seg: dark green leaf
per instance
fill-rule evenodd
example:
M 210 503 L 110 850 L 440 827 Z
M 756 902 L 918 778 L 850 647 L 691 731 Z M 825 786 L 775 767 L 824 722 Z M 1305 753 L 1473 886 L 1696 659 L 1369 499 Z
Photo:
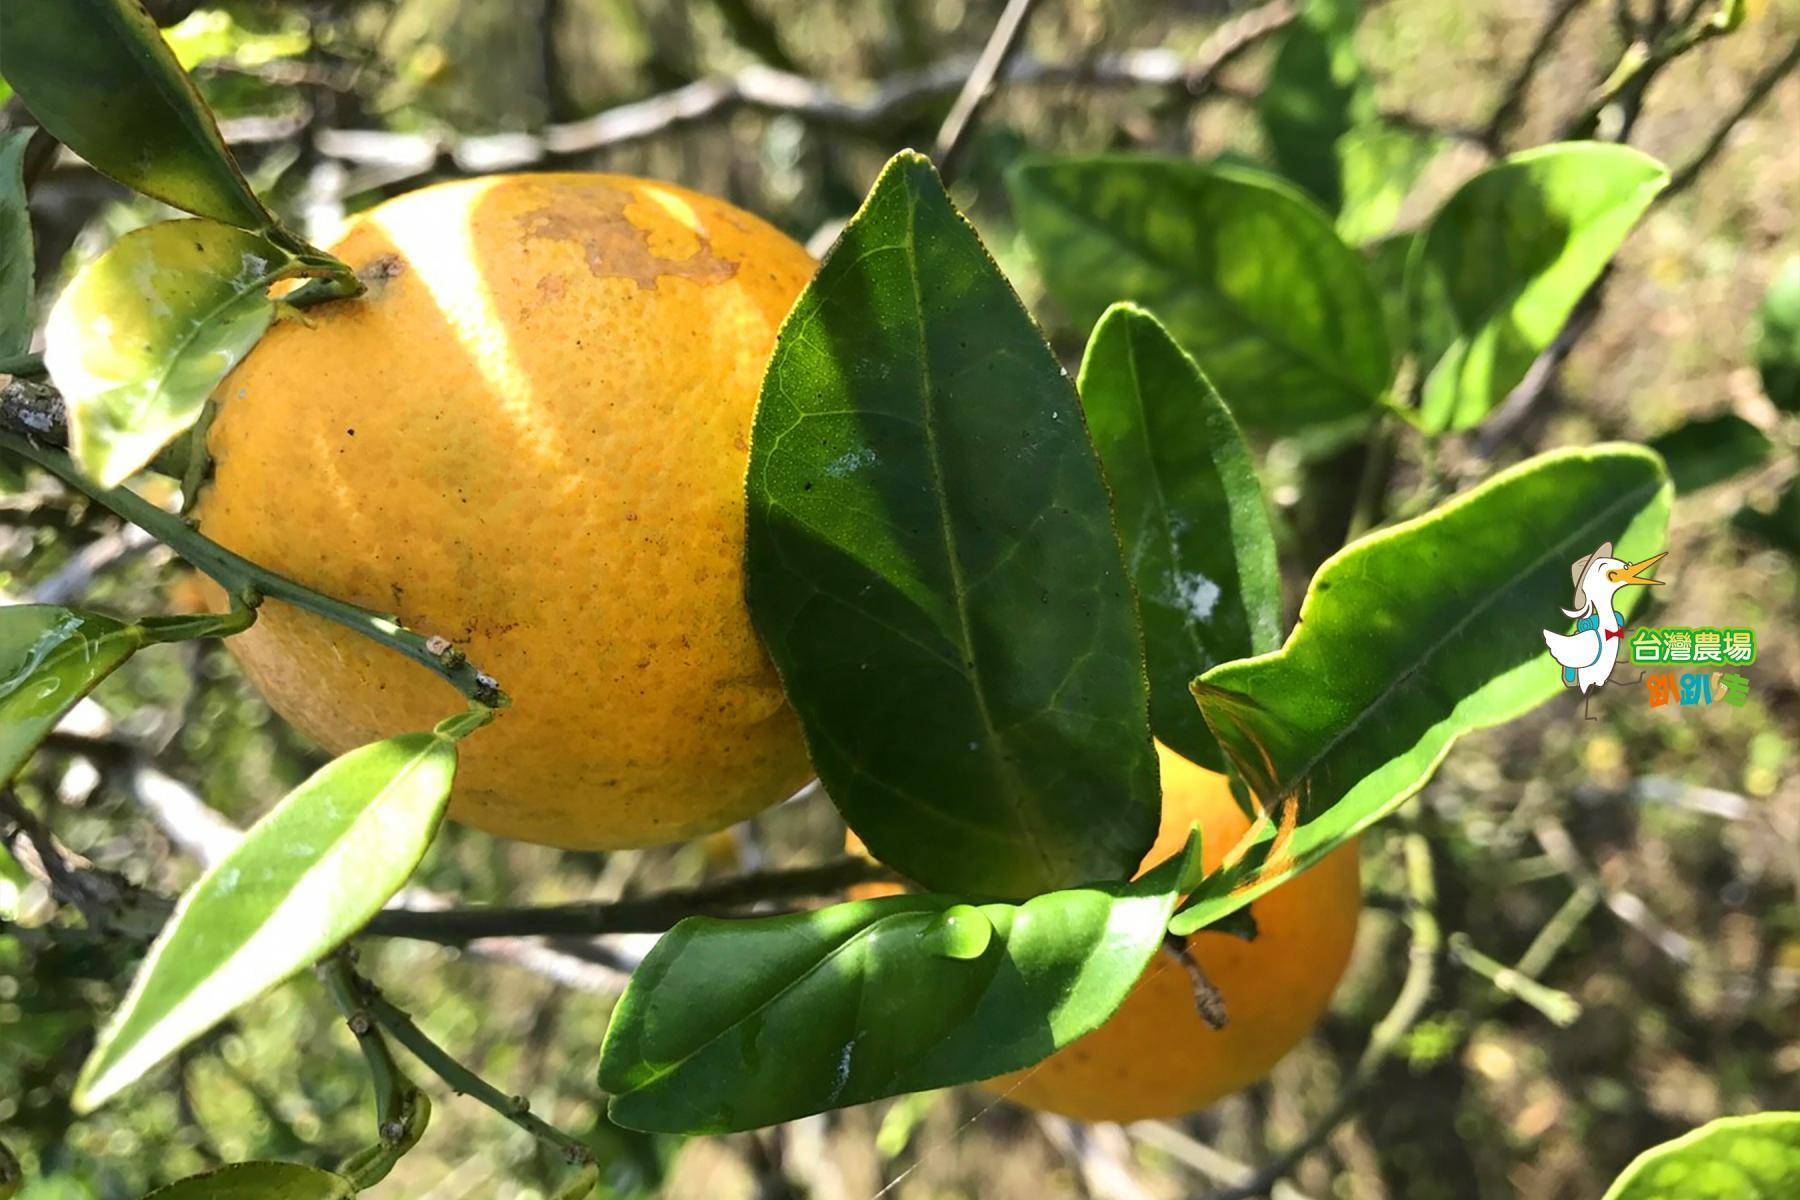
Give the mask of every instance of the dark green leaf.
M 1092 321 L 1114 301 L 1132 300 L 1154 310 L 1200 364 L 1246 426 L 1286 429 L 1366 413 L 1384 393 L 1391 379 L 1390 352 L 1378 302 L 1363 262 L 1339 238 L 1327 216 L 1300 194 L 1264 173 L 1144 155 L 1026 161 L 1008 177 L 1018 216 L 1053 293 L 1079 320 Z
M 117 485 L 196 419 L 218 382 L 258 340 L 275 316 L 269 285 L 298 269 L 291 255 L 260 236 L 204 220 L 180 220 L 148 226 L 128 234 L 78 274 L 57 301 L 46 324 L 46 366 L 68 405 L 71 452 L 87 473 L 104 485 Z
M 1769 1112 L 1716 1119 L 1681 1137 L 1649 1149 L 1633 1160 L 1608 1190 L 1602 1200 L 1790 1200 L 1800 1194 L 1800 1112 Z
M 1571 566 L 1609 539 L 1630 560 L 1662 551 L 1672 490 L 1658 458 L 1643 448 L 1619 445 L 1551 453 L 1529 460 L 1424 516 L 1354 542 L 1321 566 L 1304 600 L 1298 622 L 1281 651 L 1215 668 L 1193 686 L 1201 708 L 1227 754 L 1254 792 L 1298 827 L 1278 836 L 1265 820 L 1248 837 L 1256 841 L 1237 868 L 1209 876 L 1171 928 L 1187 933 L 1237 908 L 1323 856 L 1421 788 L 1458 735 L 1512 719 L 1562 692 L 1559 667 L 1546 651 L 1541 630 L 1567 631 Z M 1622 590 L 1616 606 L 1628 613 L 1641 589 Z
M 1082 363 L 1079 389 L 1094 442 L 1103 462 L 1145 632 L 1153 733 L 1184 757 L 1222 771 L 1224 758 L 1187 688 L 1192 679 L 1214 665 L 1273 649 L 1280 641 L 1280 582 L 1273 535 L 1257 474 L 1234 418 L 1200 370 L 1149 312 L 1124 304 L 1110 308 L 1095 328 Z
M 1752 469 L 1766 460 L 1773 449 L 1773 443 L 1761 430 L 1733 413 L 1694 420 L 1652 440 L 1649 444 L 1664 460 L 1678 495 L 1702 489 Z
M 19 129 L 0 133 L 0 359 L 24 354 L 30 347 L 32 327 L 32 301 L 34 274 L 33 244 L 22 172 L 23 152 L 33 133 L 32 129 Z
M 1352 43 L 1358 15 L 1357 0 L 1310 0 L 1302 8 L 1300 17 L 1279 36 L 1279 47 L 1256 106 L 1273 161 L 1284 175 L 1304 188 L 1328 210 L 1337 212 L 1344 196 L 1338 156 L 1339 140 L 1360 122 L 1375 116 L 1374 104 Z
M 215 122 L 162 36 L 136 0 L 6 0 L 0 7 L 0 70 L 44 127 L 96 168 L 129 186 L 177 208 L 244 229 L 268 230 L 272 219 L 255 197 L 221 139 Z
M 231 1012 L 325 955 L 368 920 L 406 881 L 434 834 L 446 804 L 456 763 L 455 741 L 441 733 L 408 734 L 358 748 L 326 765 L 287 796 L 248 832 L 240 843 L 188 890 L 143 962 L 131 988 L 81 1070 L 73 1102 L 80 1112 L 96 1107 Z
M 1473 426 L 1524 377 L 1535 357 L 1549 346 L 1576 304 L 1668 180 L 1667 169 L 1643 153 L 1622 145 L 1568 142 L 1514 155 L 1476 175 L 1451 196 L 1423 232 L 1408 272 L 1409 307 L 1425 377 L 1419 418 L 1432 432 Z
M 953 208 L 928 162 L 908 152 L 892 160 L 789 315 L 769 365 L 754 426 L 749 474 L 748 595 L 752 616 L 779 670 L 825 789 L 875 856 L 930 887 L 988 896 L 1022 896 L 1090 880 L 1128 878 L 1155 837 L 1159 799 L 1139 631 L 1100 469 L 1072 386 L 966 220 Z
M 349 1181 L 331 1172 L 297 1164 L 274 1162 L 254 1162 L 230 1165 L 176 1182 L 149 1194 L 143 1200 L 347 1200 L 356 1194 Z
M 1104 1022 L 1116 1010 L 1159 946 L 1177 894 L 1198 869 L 1198 835 L 1185 850 L 1136 882 L 1049 893 L 1019 904 L 968 905 L 949 895 L 911 895 L 843 904 L 788 916 L 749 920 L 686 919 L 663 937 L 638 968 L 613 1014 L 602 1051 L 600 1086 L 612 1095 L 608 1113 L 620 1125 L 652 1131 L 710 1133 L 752 1128 L 897 1094 L 982 1079 L 1028 1066 Z
M 1800 558 L 1800 477 L 1789 482 L 1771 510 L 1765 510 L 1746 504 L 1733 517 L 1733 526 L 1795 557 Z
M 1766 394 L 1780 408 L 1789 412 L 1800 412 L 1800 255 L 1787 259 L 1770 284 L 1760 309 L 1756 356 Z
M 12 780 L 31 754 L 67 712 L 144 643 L 143 629 L 99 615 L 46 605 L 19 605 L 0 608 L 0 786 Z

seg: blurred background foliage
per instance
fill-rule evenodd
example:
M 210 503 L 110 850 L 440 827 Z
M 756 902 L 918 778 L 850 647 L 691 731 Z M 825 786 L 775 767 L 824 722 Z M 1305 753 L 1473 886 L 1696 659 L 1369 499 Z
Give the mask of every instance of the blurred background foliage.
M 1624 248 L 1599 305 L 1537 404 L 1499 429 L 1400 445 L 1389 509 L 1400 514 L 1547 446 L 1656 438 L 1695 418 L 1734 414 L 1774 443 L 1763 464 L 1682 497 L 1649 624 L 1750 625 L 1760 642 L 1749 705 L 1649 709 L 1641 689 L 1609 689 L 1589 724 L 1566 702 L 1463 743 L 1400 823 L 1362 839 L 1370 901 L 1351 973 L 1322 1029 L 1263 1085 L 1175 1124 L 1123 1130 L 1040 1117 L 968 1090 L 905 1098 L 724 1139 L 651 1138 L 605 1125 L 593 1074 L 611 998 L 647 938 L 471 953 L 408 942 L 369 943 L 364 962 L 436 1039 L 600 1153 L 607 1197 L 835 1197 L 1132 1198 L 1206 1194 L 1300 1139 L 1326 1111 L 1399 987 L 1408 954 L 1399 841 L 1410 825 L 1436 848 L 1437 921 L 1453 938 L 1427 1007 L 1349 1117 L 1275 1194 L 1293 1197 L 1593 1197 L 1635 1152 L 1719 1114 L 1800 1106 L 1800 591 L 1795 523 L 1768 516 L 1793 478 L 1800 428 L 1763 395 L 1753 363 L 1754 318 L 1766 286 L 1800 247 L 1800 82 L 1790 68 L 1679 195 L 1658 206 Z M 153 3 L 258 187 L 314 241 L 361 207 L 438 178 L 508 167 L 598 169 L 664 178 L 728 197 L 820 247 L 896 147 L 927 146 L 1002 6 L 999 0 L 330 0 L 205 4 Z M 122 1199 L 210 1164 L 255 1156 L 332 1163 L 366 1138 L 368 1087 L 353 1041 L 311 978 L 280 988 L 98 1115 L 75 1120 L 65 1102 L 98 1017 L 118 1000 L 144 933 L 55 905 L 32 875 L 0 855 L 0 1137 L 25 1163 L 28 1200 Z M 64 844 L 102 869 L 170 895 L 192 880 L 192 798 L 244 825 L 324 758 L 261 705 L 218 645 L 163 648 L 134 658 L 30 768 L 18 794 Z M 1646 19 L 1684 6 L 1657 0 L 1389 0 L 1363 10 L 1352 43 L 1387 128 L 1428 149 L 1345 227 L 1375 255 L 1491 156 L 1556 138 L 1620 57 L 1620 11 Z M 1296 163 L 1256 110 L 1280 37 L 1262 39 L 1195 89 L 1105 80 L 1104 56 L 1148 49 L 1190 66 L 1241 7 L 1212 0 L 1057 0 L 1037 6 L 1021 61 L 1071 67 L 1054 81 L 1007 86 L 981 117 L 954 190 L 1005 268 L 1071 360 L 1085 338 L 1046 299 L 1009 215 L 1000 173 L 1022 151 L 1130 149 Z M 418 876 L 421 887 L 470 901 L 542 902 L 635 895 L 756 866 L 812 862 L 841 848 L 842 823 L 815 794 L 697 844 L 606 856 L 553 852 L 447 827 Z M 194 576 L 78 495 L 12 477 L 0 502 L 0 593 L 130 613 L 195 607 Z M 1764 0 L 1742 30 L 1673 63 L 1626 114 L 1633 143 L 1679 167 L 1800 38 L 1800 2 Z M 371 1196 L 427 1200 L 542 1197 L 564 1169 L 490 1112 L 441 1094 L 428 1137 Z M 1291 612 L 1313 567 L 1340 541 L 1359 462 L 1337 437 L 1310 436 L 1260 446 L 1280 531 Z M 32 197 L 43 281 L 58 280 L 124 230 L 169 215 L 65 158 L 46 171 Z M 729 105 L 690 121 L 695 83 L 771 70 L 813 81 L 807 116 Z M 1581 1007 L 1567 1028 L 1495 987 L 1482 959 L 1531 963 Z M 646 99 L 631 139 L 486 137 L 569 125 Z M 1515 105 L 1513 85 L 1547 29 L 1555 31 Z

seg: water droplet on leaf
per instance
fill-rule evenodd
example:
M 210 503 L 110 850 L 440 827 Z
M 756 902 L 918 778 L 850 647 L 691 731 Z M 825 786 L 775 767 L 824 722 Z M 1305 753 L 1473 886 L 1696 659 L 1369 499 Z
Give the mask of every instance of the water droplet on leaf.
M 927 941 L 929 952 L 944 957 L 962 960 L 972 960 L 984 954 L 993 936 L 993 926 L 980 909 L 969 905 L 956 905 L 942 912 L 922 933 L 921 937 Z

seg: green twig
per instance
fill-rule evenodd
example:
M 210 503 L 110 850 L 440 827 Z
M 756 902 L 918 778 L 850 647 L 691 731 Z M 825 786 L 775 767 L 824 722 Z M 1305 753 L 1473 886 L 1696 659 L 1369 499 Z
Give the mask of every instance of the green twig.
M 1212 1200 L 1243 1200 L 1266 1195 L 1334 1132 L 1358 1105 L 1384 1063 L 1422 1015 L 1435 985 L 1436 968 L 1444 942 L 1435 913 L 1436 895 L 1433 863 L 1428 841 L 1422 833 L 1409 832 L 1403 840 L 1409 903 L 1407 918 L 1410 935 L 1407 972 L 1393 1004 L 1374 1029 L 1350 1078 L 1340 1090 L 1338 1102 L 1301 1139 L 1260 1168 L 1252 1178 L 1215 1196 Z
M 1708 41 L 1733 31 L 1741 25 L 1745 14 L 1745 0 L 1721 0 L 1718 9 L 1707 20 L 1690 22 L 1648 40 L 1640 39 L 1632 41 L 1609 76 L 1602 84 L 1591 101 L 1566 128 L 1562 140 L 1593 137 L 1606 108 L 1631 96 L 1641 95 L 1658 73 L 1671 62 Z
M 1516 964 L 1516 970 L 1533 978 L 1540 977 L 1601 900 L 1601 892 L 1598 886 L 1590 882 L 1579 883 L 1564 903 L 1539 931 Z
M 1450 955 L 1463 965 L 1488 980 L 1500 991 L 1533 1007 L 1553 1023 L 1562 1027 L 1570 1026 L 1581 1016 L 1581 1005 L 1567 993 L 1543 984 L 1536 979 L 1477 950 L 1466 933 L 1459 932 L 1451 935 L 1447 942 Z
M 497 682 L 477 669 L 445 638 L 429 638 L 402 626 L 394 615 L 381 613 L 320 594 L 237 555 L 208 538 L 183 519 L 156 506 L 126 487 L 103 487 L 88 479 L 67 456 L 9 432 L 0 431 L 0 447 L 45 469 L 122 518 L 142 528 L 220 584 L 236 602 L 253 608 L 264 598 L 277 599 L 355 631 L 431 669 L 472 701 L 492 708 L 508 703 Z
M 344 1017 L 365 1057 L 375 1094 L 377 1143 L 350 1157 L 339 1169 L 361 1191 L 381 1181 L 422 1136 L 430 1117 L 430 1100 L 401 1072 L 381 1032 L 363 1006 L 349 959 L 341 952 L 319 963 L 314 970 Z
M 726 915 L 762 901 L 833 894 L 853 884 L 896 879 L 889 869 L 865 858 L 845 857 L 817 866 L 755 873 L 738 876 L 692 888 L 671 890 L 643 897 L 612 902 L 580 902 L 558 905 L 429 910 L 388 909 L 376 915 L 363 932 L 370 934 L 410 938 L 454 945 L 489 937 L 520 936 L 588 936 L 632 932 L 662 932 L 684 917 L 695 915 Z
M 409 1015 L 389 1002 L 368 980 L 351 972 L 350 976 L 363 1010 L 386 1032 L 460 1095 L 472 1096 L 542 1142 L 556 1148 L 571 1165 L 586 1166 L 594 1162 L 593 1153 L 586 1145 L 530 1113 L 528 1101 L 523 1096 L 508 1096 L 456 1060 L 421 1031 Z

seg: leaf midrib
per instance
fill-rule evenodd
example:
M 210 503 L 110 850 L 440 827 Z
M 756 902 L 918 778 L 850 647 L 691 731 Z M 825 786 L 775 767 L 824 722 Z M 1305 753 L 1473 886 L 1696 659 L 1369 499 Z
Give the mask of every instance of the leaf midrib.
M 1052 861 L 1033 823 L 1016 765 L 1004 751 L 1001 735 L 991 712 L 976 650 L 957 537 L 948 513 L 948 492 L 934 417 L 931 356 L 924 309 L 923 284 L 917 249 L 919 192 L 908 179 L 905 191 L 907 210 L 905 249 L 916 321 L 920 367 L 920 402 L 924 418 L 921 423 L 930 467 L 941 539 L 943 544 L 965 668 L 984 729 L 983 750 L 1000 775 L 1002 793 L 1011 808 L 1024 843 L 1036 855 L 1047 878 L 1056 875 Z

